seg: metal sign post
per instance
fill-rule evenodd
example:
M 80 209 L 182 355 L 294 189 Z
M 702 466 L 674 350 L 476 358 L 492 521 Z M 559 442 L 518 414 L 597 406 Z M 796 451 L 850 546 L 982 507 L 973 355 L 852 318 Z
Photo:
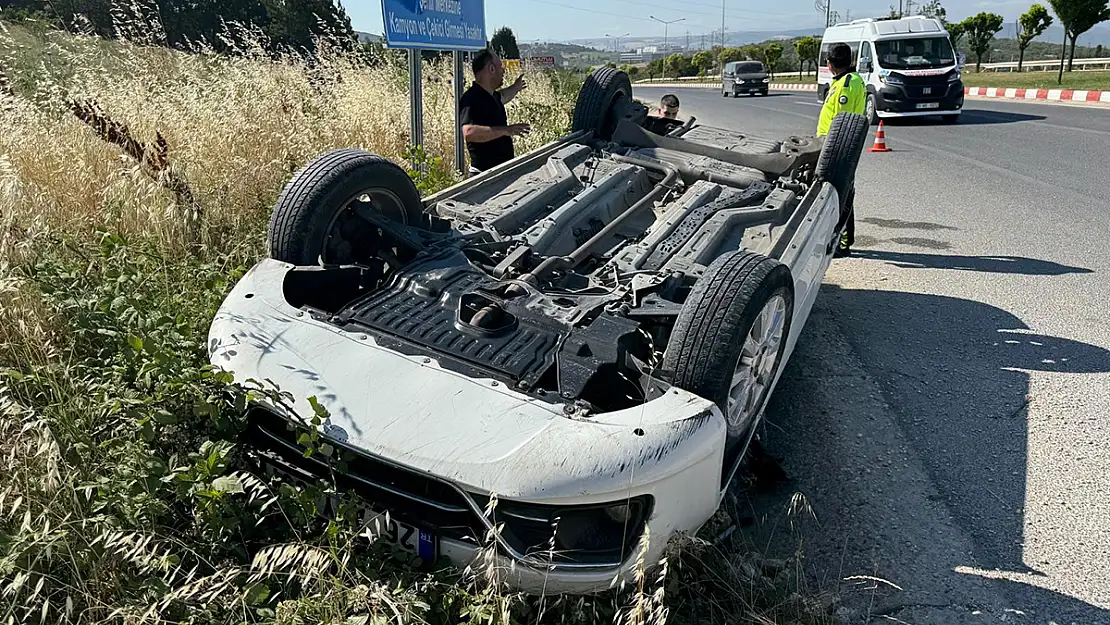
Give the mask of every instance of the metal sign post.
M 453 60 L 453 100 L 456 106 L 456 122 L 454 126 L 454 140 L 456 168 L 461 175 L 467 172 L 465 147 L 461 124 L 458 118 L 458 104 L 464 92 L 464 86 L 465 76 L 463 62 L 465 53 L 460 51 L 452 52 Z
M 465 171 L 465 152 L 458 117 L 458 102 L 463 90 L 463 79 L 461 51 L 477 51 L 486 47 L 484 0 L 382 0 L 383 19 L 385 27 L 386 48 L 401 48 L 409 50 L 409 73 L 411 122 L 411 140 L 414 148 L 423 144 L 421 61 L 421 50 L 454 51 L 454 61 L 455 143 L 456 163 L 460 171 Z
M 409 61 L 410 121 L 410 133 L 411 143 L 414 148 L 423 145 L 422 84 L 422 55 L 420 49 L 409 49 L 408 53 Z M 413 158 L 413 169 L 418 169 L 418 164 L 414 153 Z

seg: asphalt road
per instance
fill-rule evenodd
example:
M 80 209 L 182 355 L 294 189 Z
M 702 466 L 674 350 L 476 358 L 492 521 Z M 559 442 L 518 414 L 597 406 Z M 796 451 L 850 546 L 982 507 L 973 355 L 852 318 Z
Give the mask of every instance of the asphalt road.
M 768 414 L 767 447 L 781 461 L 790 481 L 770 494 L 749 495 L 741 504 L 757 521 L 745 536 L 773 553 L 792 554 L 801 544 L 805 569 L 816 588 L 840 590 L 847 622 L 1110 624 L 1110 279 L 1110 109 L 969 99 L 963 122 L 952 126 L 929 120 L 886 123 L 886 140 L 893 153 L 864 153 L 857 176 L 856 255 L 835 262 Z M 654 101 L 667 90 L 680 95 L 682 116 L 761 135 L 813 134 L 819 109 L 814 93 L 726 99 L 712 89 L 644 89 L 634 95 Z M 800 493 L 809 507 L 790 506 L 793 494 Z

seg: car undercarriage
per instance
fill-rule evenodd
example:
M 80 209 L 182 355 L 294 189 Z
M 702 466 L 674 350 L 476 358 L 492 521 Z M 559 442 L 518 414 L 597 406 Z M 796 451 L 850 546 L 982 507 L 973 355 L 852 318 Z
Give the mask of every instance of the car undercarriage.
M 681 473 L 668 454 L 704 434 L 698 453 L 716 455 L 716 476 L 692 514 L 702 514 L 731 478 L 803 324 L 839 236 L 867 125 L 861 116 L 840 116 L 828 138 L 790 136 L 775 140 L 648 115 L 622 71 L 602 69 L 590 77 L 579 96 L 572 134 L 427 198 L 420 198 L 404 170 L 384 159 L 355 149 L 325 153 L 296 173 L 277 201 L 270 227 L 271 258 L 260 262 L 257 281 L 249 273 L 221 309 L 210 337 L 213 361 L 242 377 L 264 377 L 317 394 L 338 418 L 331 432 L 378 428 L 379 436 L 351 448 L 355 453 L 427 473 L 475 502 L 514 490 L 517 506 L 567 503 L 566 497 L 525 484 L 551 467 L 529 473 L 517 447 L 507 446 L 496 474 L 468 467 L 468 456 L 443 449 L 452 460 L 424 455 L 428 442 L 395 435 L 402 417 L 435 422 L 471 443 L 499 444 L 496 402 L 510 397 L 537 419 L 529 437 L 554 428 L 586 436 L 640 413 L 631 446 L 604 461 L 570 457 L 605 448 L 562 449 L 546 460 L 562 467 L 584 501 L 607 501 L 608 480 L 652 464 L 662 471 Z M 413 372 L 395 380 L 402 388 L 366 390 L 376 383 L 355 373 L 386 354 Z M 675 531 L 694 521 L 667 520 L 660 505 L 682 505 L 644 487 L 637 528 L 654 519 Z M 462 424 L 432 415 L 446 404 L 430 394 L 462 384 L 468 398 Z M 337 335 L 373 345 L 332 374 L 322 373 L 348 350 Z M 278 325 L 311 324 L 314 338 L 294 343 Z M 390 404 L 390 430 L 356 396 L 376 407 Z M 409 511 L 413 524 L 427 523 L 427 512 Z M 521 474 L 513 483 L 502 473 L 515 465 Z M 525 548 L 505 548 L 518 561 Z M 610 567 L 627 564 L 623 550 Z M 696 457 L 682 466 L 706 466 Z

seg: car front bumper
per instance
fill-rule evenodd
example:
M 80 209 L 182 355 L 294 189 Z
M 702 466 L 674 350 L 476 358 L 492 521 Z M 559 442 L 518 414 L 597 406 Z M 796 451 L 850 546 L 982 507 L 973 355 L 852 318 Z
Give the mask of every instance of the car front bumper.
M 493 496 L 509 504 L 576 507 L 598 505 L 645 496 L 653 501 L 646 523 L 650 538 L 642 560 L 650 565 L 659 560 L 670 536 L 679 531 L 695 532 L 720 505 L 726 424 L 720 410 L 710 401 L 675 388 L 634 409 L 577 416 L 567 404 L 547 402 L 515 391 L 497 380 L 469 377 L 440 366 L 432 354 L 404 354 L 379 346 L 370 333 L 337 327 L 287 303 L 283 294 L 284 277 L 293 266 L 267 258 L 251 269 L 231 291 L 214 318 L 209 335 L 210 362 L 232 373 L 237 382 L 271 381 L 294 398 L 286 407 L 264 404 L 267 410 L 293 421 L 312 416 L 311 397 L 327 410 L 320 435 L 379 467 L 356 476 L 369 493 L 390 493 L 401 509 L 389 510 L 412 524 L 436 533 L 440 553 L 460 566 L 469 566 L 481 551 L 482 534 L 437 528 L 438 518 L 453 514 L 481 530 L 483 502 Z M 631 580 L 641 555 L 637 549 L 606 562 L 547 562 L 521 552 L 507 541 L 498 540 L 494 556 L 514 585 L 526 591 L 589 592 L 606 589 L 615 578 Z M 384 471 L 401 476 L 384 485 L 374 478 Z
M 738 81 L 732 83 L 731 87 L 727 89 L 734 94 L 741 94 L 760 93 L 768 91 L 769 87 L 769 83 L 753 81 L 746 81 L 742 83 Z
M 961 80 L 952 83 L 921 85 L 886 85 L 876 92 L 875 101 L 877 113 L 883 117 L 922 116 L 944 114 L 957 114 L 961 112 L 964 104 L 964 88 Z

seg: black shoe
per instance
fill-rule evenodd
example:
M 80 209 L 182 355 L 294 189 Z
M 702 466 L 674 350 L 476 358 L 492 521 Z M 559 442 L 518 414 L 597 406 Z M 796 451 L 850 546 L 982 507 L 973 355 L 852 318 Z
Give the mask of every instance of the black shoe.
M 839 246 L 834 253 L 834 258 L 842 258 L 851 256 L 851 251 L 850 247 L 843 246 Z

